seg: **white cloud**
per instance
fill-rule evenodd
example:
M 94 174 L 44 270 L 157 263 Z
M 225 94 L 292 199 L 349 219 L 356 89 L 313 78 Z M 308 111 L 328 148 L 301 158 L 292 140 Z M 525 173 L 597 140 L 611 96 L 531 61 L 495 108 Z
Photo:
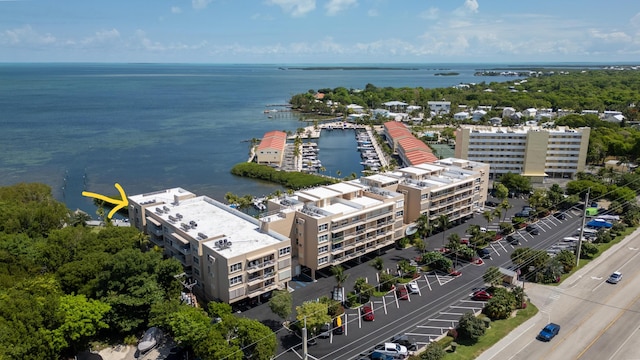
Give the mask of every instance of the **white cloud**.
M 439 16 L 439 9 L 434 7 L 432 7 L 425 11 L 424 11 L 419 14 L 419 17 L 424 19 L 433 20 L 437 19 Z
M 199 10 L 201 9 L 205 9 L 212 1 L 213 0 L 192 0 L 192 7 Z
M 79 43 L 86 46 L 91 45 L 102 44 L 115 41 L 120 39 L 120 32 L 116 29 L 109 30 L 105 30 L 96 32 L 93 36 L 87 37 L 81 40 Z
M 182 9 L 180 7 L 176 6 L 172 6 L 171 8 L 171 12 L 175 14 L 178 14 L 182 12 Z
M 357 0 L 331 0 L 324 6 L 327 10 L 327 15 L 332 16 L 337 14 L 351 7 L 353 7 L 357 5 Z
M 640 13 L 638 13 L 630 19 L 630 24 L 632 27 L 640 29 Z
M 54 43 L 58 40 L 54 36 L 48 33 L 44 34 L 40 34 L 29 25 L 26 25 L 19 28 L 6 30 L 0 34 L 0 43 L 4 44 L 19 45 L 45 45 Z
M 455 15 L 462 16 L 467 16 L 473 14 L 478 13 L 479 5 L 477 0 L 465 0 L 464 4 L 460 7 L 454 10 L 453 12 Z
M 270 0 L 266 3 L 273 5 L 277 5 L 286 13 L 290 13 L 294 17 L 299 17 L 303 16 L 309 12 L 315 10 L 316 3 L 315 0 Z
M 632 37 L 621 31 L 615 31 L 606 33 L 596 29 L 591 29 L 590 33 L 592 37 L 602 40 L 606 42 L 626 42 L 633 41 Z
M 367 13 L 368 16 L 371 17 L 375 17 L 379 16 L 379 13 L 377 9 L 369 9 Z

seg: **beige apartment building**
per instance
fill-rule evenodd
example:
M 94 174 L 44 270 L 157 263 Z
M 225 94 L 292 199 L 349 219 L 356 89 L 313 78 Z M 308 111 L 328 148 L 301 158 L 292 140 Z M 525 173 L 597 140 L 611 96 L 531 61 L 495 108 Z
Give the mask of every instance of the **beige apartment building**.
M 490 179 L 498 178 L 503 174 L 510 172 L 528 177 L 535 183 L 541 183 L 547 178 L 574 178 L 575 173 L 585 170 L 590 131 L 588 127 L 574 129 L 566 127 L 547 128 L 535 126 L 505 127 L 471 126 L 463 125 L 456 133 L 455 157 L 490 164 Z
M 208 197 L 198 196 L 179 187 L 156 192 L 129 196 L 129 218 L 132 225 L 149 235 L 151 243 L 162 247 L 165 255 L 178 259 L 184 267 L 186 274 L 196 283 L 192 290 L 209 300 L 215 300 L 231 303 L 246 299 L 256 298 L 275 289 L 284 289 L 291 278 L 292 254 L 291 242 L 288 237 L 266 229 L 258 220 Z
M 293 255 L 299 267 L 294 268 L 294 273 L 298 274 L 303 266 L 309 270 L 313 278 L 317 270 L 334 266 L 391 245 L 403 237 L 420 215 L 425 214 L 434 220 L 441 215 L 446 215 L 451 222 L 472 216 L 474 211 L 482 208 L 487 195 L 489 166 L 461 159 L 443 159 L 434 164 L 423 164 L 336 184 L 297 191 L 292 195 L 270 200 L 268 204 L 269 215 L 262 218 L 265 227 L 290 237 L 292 241 Z

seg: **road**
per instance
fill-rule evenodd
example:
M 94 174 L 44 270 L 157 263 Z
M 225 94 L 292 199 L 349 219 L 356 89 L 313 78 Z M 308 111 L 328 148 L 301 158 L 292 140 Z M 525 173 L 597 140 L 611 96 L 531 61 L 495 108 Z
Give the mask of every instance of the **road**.
M 531 285 L 527 292 L 533 302 L 542 310 L 539 314 L 480 356 L 478 360 L 527 359 L 564 360 L 569 359 L 627 360 L 640 359 L 640 330 L 640 229 L 611 248 L 608 252 L 586 266 L 558 286 Z M 561 330 L 558 336 L 547 343 L 536 340 L 536 335 L 549 321 L 561 325 Z M 623 277 L 619 284 L 610 284 L 605 281 L 613 271 L 622 271 Z

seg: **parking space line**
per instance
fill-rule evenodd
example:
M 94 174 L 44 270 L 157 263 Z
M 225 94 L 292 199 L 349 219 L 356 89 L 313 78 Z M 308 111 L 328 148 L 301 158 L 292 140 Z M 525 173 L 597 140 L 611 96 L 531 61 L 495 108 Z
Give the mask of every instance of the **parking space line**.
M 463 315 L 464 313 L 448 312 L 439 312 L 439 315 Z
M 493 252 L 497 254 L 499 256 L 501 256 L 497 250 L 495 248 L 492 243 L 489 243 L 489 245 L 493 250 Z
M 425 274 L 424 277 L 426 282 L 428 286 L 430 291 L 432 291 L 432 288 L 427 276 L 427 274 Z

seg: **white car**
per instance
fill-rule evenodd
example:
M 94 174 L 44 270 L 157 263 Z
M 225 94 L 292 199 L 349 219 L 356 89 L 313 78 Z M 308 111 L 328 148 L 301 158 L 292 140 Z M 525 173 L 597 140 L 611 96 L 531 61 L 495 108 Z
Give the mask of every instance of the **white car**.
M 409 293 L 414 294 L 418 294 L 419 292 L 419 288 L 416 282 L 411 282 L 407 283 L 407 288 L 409 292 Z
M 617 271 L 613 273 L 612 273 L 608 279 L 607 282 L 612 284 L 616 284 L 621 280 L 622 276 L 621 272 Z
M 408 350 L 405 346 L 395 343 L 386 343 L 375 346 L 374 350 L 385 355 L 391 356 L 395 358 L 404 358 L 408 356 Z

